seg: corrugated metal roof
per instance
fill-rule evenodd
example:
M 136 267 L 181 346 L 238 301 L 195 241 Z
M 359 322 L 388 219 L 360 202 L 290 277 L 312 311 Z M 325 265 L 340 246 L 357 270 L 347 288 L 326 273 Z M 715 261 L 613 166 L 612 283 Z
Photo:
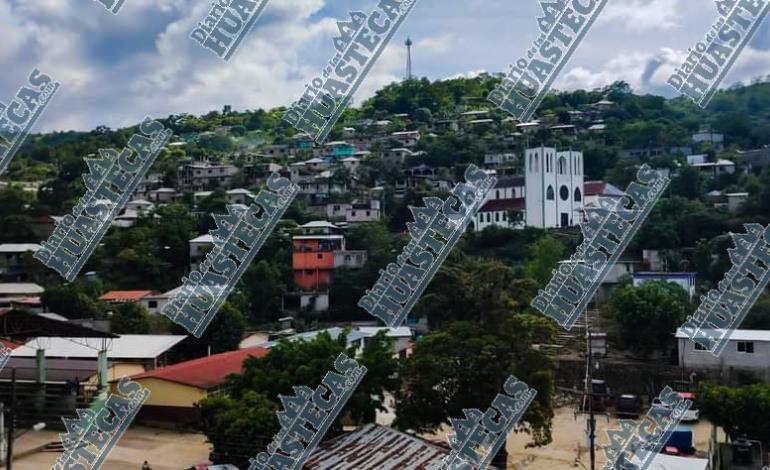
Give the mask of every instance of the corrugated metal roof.
M 438 469 L 442 459 L 449 454 L 449 450 L 390 428 L 373 424 L 369 424 L 356 431 L 322 443 L 302 468 L 310 470 L 341 470 L 345 469 L 356 470 L 431 470 Z
M 155 359 L 187 337 L 183 335 L 122 335 L 116 338 L 107 341 L 108 352 L 107 357 L 113 359 Z M 14 350 L 12 357 L 35 357 L 38 347 L 45 348 L 47 358 L 97 358 L 98 350 L 102 343 L 100 338 L 74 338 L 52 337 L 40 337 L 31 340 L 24 345 Z
M 735 329 L 730 336 L 730 341 L 755 341 L 770 342 L 770 330 L 755 330 Z M 690 337 L 681 329 L 678 329 L 676 333 L 676 338 L 686 338 Z M 718 332 L 716 336 L 721 336 L 727 330 L 721 329 L 703 329 L 703 331 L 709 332 L 714 331 Z
M 358 327 L 358 331 L 367 336 L 374 336 L 381 331 L 386 331 L 386 337 L 411 337 L 412 333 L 410 328 L 402 326 L 403 327 Z
M 0 283 L 0 295 L 29 295 L 40 294 L 44 292 L 44 288 L 38 284 L 32 283 Z
M 20 244 L 8 243 L 0 244 L 0 253 L 23 253 L 28 251 L 37 252 L 41 247 L 41 245 L 34 243 L 24 243 Z

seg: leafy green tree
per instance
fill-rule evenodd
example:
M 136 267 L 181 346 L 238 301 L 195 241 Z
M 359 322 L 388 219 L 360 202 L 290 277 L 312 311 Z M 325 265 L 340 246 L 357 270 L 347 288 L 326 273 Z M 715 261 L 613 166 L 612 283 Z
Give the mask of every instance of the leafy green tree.
M 149 311 L 141 304 L 132 302 L 126 302 L 111 307 L 112 315 L 110 318 L 111 332 L 118 334 L 149 334 L 152 330 Z
M 226 301 L 221 307 L 201 339 L 204 342 L 210 345 L 212 352 L 216 353 L 234 350 L 238 349 L 241 340 L 246 327 L 246 321 L 242 312 Z
M 747 329 L 770 330 L 770 296 L 765 290 L 752 307 L 744 321 L 743 321 L 740 328 Z
M 244 274 L 241 285 L 248 303 L 248 319 L 252 325 L 257 326 L 276 319 L 281 310 L 281 298 L 287 288 L 280 269 L 270 262 L 263 259 L 253 263 Z
M 552 276 L 552 272 L 556 267 L 558 262 L 563 259 L 565 248 L 561 242 L 554 238 L 546 235 L 545 237 L 536 242 L 532 247 L 532 256 L 526 267 L 526 272 L 528 277 L 536 280 L 542 285 L 548 284 Z
M 688 294 L 677 284 L 664 281 L 650 281 L 636 287 L 630 285 L 618 288 L 614 290 L 610 299 L 610 304 L 613 315 L 620 327 L 620 337 L 625 345 L 641 354 L 648 355 L 656 351 L 666 351 L 672 345 L 675 331 L 682 323 L 691 310 Z
M 258 451 L 265 449 L 280 428 L 275 415 L 279 408 L 277 404 L 265 395 L 254 391 L 246 391 L 241 399 L 235 399 L 226 395 L 212 395 L 202 400 L 199 405 L 201 416 L 200 430 L 204 433 L 213 448 L 211 458 L 215 463 L 224 464 L 240 463 L 242 469 L 248 465 L 248 460 L 256 455 Z
M 741 437 L 745 437 L 762 442 L 764 448 L 770 445 L 770 429 L 767 425 L 766 420 L 757 418 L 770 416 L 770 387 L 766 384 L 755 384 L 738 387 L 731 387 L 718 385 L 707 382 L 699 382 L 695 390 L 701 415 L 707 419 L 716 426 L 721 427 L 731 440 Z
M 54 285 L 46 287 L 41 297 L 42 302 L 48 311 L 56 313 L 71 319 L 90 318 L 98 318 L 101 314 L 101 308 L 84 290 L 81 284 L 76 282 L 66 285 Z
M 228 377 L 226 383 L 226 395 L 206 398 L 200 402 L 204 426 L 203 431 L 214 446 L 214 456 L 225 455 L 229 457 L 217 457 L 217 462 L 242 464 L 262 450 L 279 428 L 275 412 L 279 408 L 278 396 L 294 394 L 293 386 L 304 385 L 313 388 L 320 384 L 326 373 L 333 369 L 334 361 L 339 354 L 345 352 L 350 358 L 355 356 L 354 348 L 346 348 L 346 334 L 333 339 L 325 331 L 311 341 L 280 341 L 266 356 L 259 358 L 250 357 L 244 361 L 242 373 Z M 377 410 L 384 410 L 384 391 L 393 390 L 399 385 L 394 379 L 399 363 L 392 357 L 390 341 L 382 334 L 368 341 L 358 362 L 367 368 L 367 373 L 347 403 L 346 409 L 348 418 L 359 424 L 373 421 Z M 342 415 L 326 435 L 340 433 Z
M 550 443 L 553 412 L 552 396 L 554 389 L 553 364 L 550 358 L 540 351 L 533 349 L 533 344 L 552 343 L 556 335 L 553 323 L 541 316 L 523 314 L 508 317 L 494 330 L 469 322 L 455 322 L 445 328 L 431 333 L 418 342 L 403 371 L 404 388 L 397 394 L 396 427 L 421 432 L 432 432 L 443 424 L 449 424 L 449 417 L 462 417 L 464 408 L 486 409 L 496 395 L 502 391 L 502 385 L 509 375 L 513 375 L 538 391 L 537 396 L 519 422 L 517 429 L 532 434 L 532 445 L 538 446 Z

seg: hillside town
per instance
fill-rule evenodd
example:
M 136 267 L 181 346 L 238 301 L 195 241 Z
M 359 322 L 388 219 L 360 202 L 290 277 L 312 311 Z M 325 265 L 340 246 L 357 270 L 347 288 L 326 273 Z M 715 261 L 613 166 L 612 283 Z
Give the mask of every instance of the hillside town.
M 449 453 L 450 420 L 469 408 L 485 409 L 510 374 L 537 388 L 537 395 L 489 469 L 593 468 L 607 462 L 608 430 L 620 427 L 620 418 L 642 419 L 666 385 L 693 404 L 658 453 L 651 468 L 761 470 L 770 461 L 770 295 L 764 290 L 719 357 L 709 354 L 680 327 L 731 267 L 732 233 L 745 233 L 744 224 L 770 224 L 770 81 L 718 92 L 708 113 L 683 100 L 636 94 L 622 81 L 600 89 L 552 93 L 531 122 L 518 122 L 483 99 L 500 77 L 484 74 L 476 78 L 435 81 L 411 79 L 389 85 L 345 114 L 323 145 L 281 121 L 281 109 L 237 112 L 228 105 L 202 116 L 182 114 L 158 119 L 175 134 L 114 221 L 75 281 L 69 283 L 33 258 L 82 195 L 87 164 L 103 148 L 123 148 L 134 128 L 33 134 L 0 179 L 0 341 L 11 352 L 0 374 L 0 394 L 6 426 L 18 429 L 0 448 L 20 469 L 49 467 L 64 450 L 58 438 L 64 423 L 117 389 L 123 376 L 151 391 L 131 426 L 103 468 L 138 468 L 142 460 L 157 469 L 247 468 L 280 428 L 276 413 L 294 385 L 317 386 L 338 355 L 345 352 L 370 370 L 303 469 L 434 469 Z M 384 325 L 357 304 L 411 238 L 407 228 L 427 198 L 448 195 L 471 164 L 497 179 L 467 230 L 401 327 Z M 203 267 L 216 243 L 214 214 L 248 208 L 273 173 L 297 185 L 300 191 L 202 336 L 197 337 L 161 314 L 182 288 L 180 280 Z M 628 188 L 642 164 L 659 170 L 672 181 L 636 236 L 613 265 L 573 329 L 565 330 L 530 305 L 584 237 L 580 226 L 628 197 Z

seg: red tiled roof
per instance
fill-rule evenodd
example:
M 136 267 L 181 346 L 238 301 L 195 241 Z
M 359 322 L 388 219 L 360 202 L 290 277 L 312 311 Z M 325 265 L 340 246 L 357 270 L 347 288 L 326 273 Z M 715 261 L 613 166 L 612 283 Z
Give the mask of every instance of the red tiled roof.
M 101 296 L 100 300 L 111 302 L 122 302 L 137 301 L 156 293 L 156 291 L 146 290 L 137 290 L 119 291 L 110 291 Z
M 180 363 L 146 372 L 129 377 L 133 380 L 152 378 L 188 385 L 203 389 L 209 389 L 223 384 L 226 376 L 230 374 L 240 373 L 242 369 L 242 363 L 249 356 L 260 358 L 266 355 L 269 350 L 263 347 L 254 347 L 217 354 Z
M 525 204 L 525 198 L 517 198 L 513 199 L 489 200 L 478 212 L 492 212 L 499 211 L 516 210 L 520 210 L 524 208 Z

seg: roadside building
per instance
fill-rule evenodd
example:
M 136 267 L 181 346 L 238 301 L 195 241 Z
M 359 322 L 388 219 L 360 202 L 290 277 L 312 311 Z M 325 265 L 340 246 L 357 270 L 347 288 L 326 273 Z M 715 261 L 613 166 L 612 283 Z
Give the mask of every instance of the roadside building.
M 204 398 L 219 391 L 224 384 L 227 375 L 241 373 L 244 360 L 250 357 L 261 358 L 267 354 L 268 348 L 256 347 L 222 353 L 183 362 L 130 376 L 130 379 L 149 389 L 151 393 L 148 399 L 142 407 L 137 417 L 137 423 L 162 426 L 191 425 L 199 423 L 200 412 L 196 405 Z M 115 387 L 117 380 L 111 380 L 111 386 Z
M 770 384 L 770 330 L 746 330 L 738 329 L 733 331 L 728 342 L 720 356 L 716 357 L 700 345 L 691 340 L 683 330 L 679 329 L 676 333 L 676 338 L 678 343 L 679 365 L 686 369 L 705 375 L 724 382 L 728 382 L 740 379 L 741 375 L 749 375 Z M 718 335 L 722 334 L 725 330 L 716 330 Z

